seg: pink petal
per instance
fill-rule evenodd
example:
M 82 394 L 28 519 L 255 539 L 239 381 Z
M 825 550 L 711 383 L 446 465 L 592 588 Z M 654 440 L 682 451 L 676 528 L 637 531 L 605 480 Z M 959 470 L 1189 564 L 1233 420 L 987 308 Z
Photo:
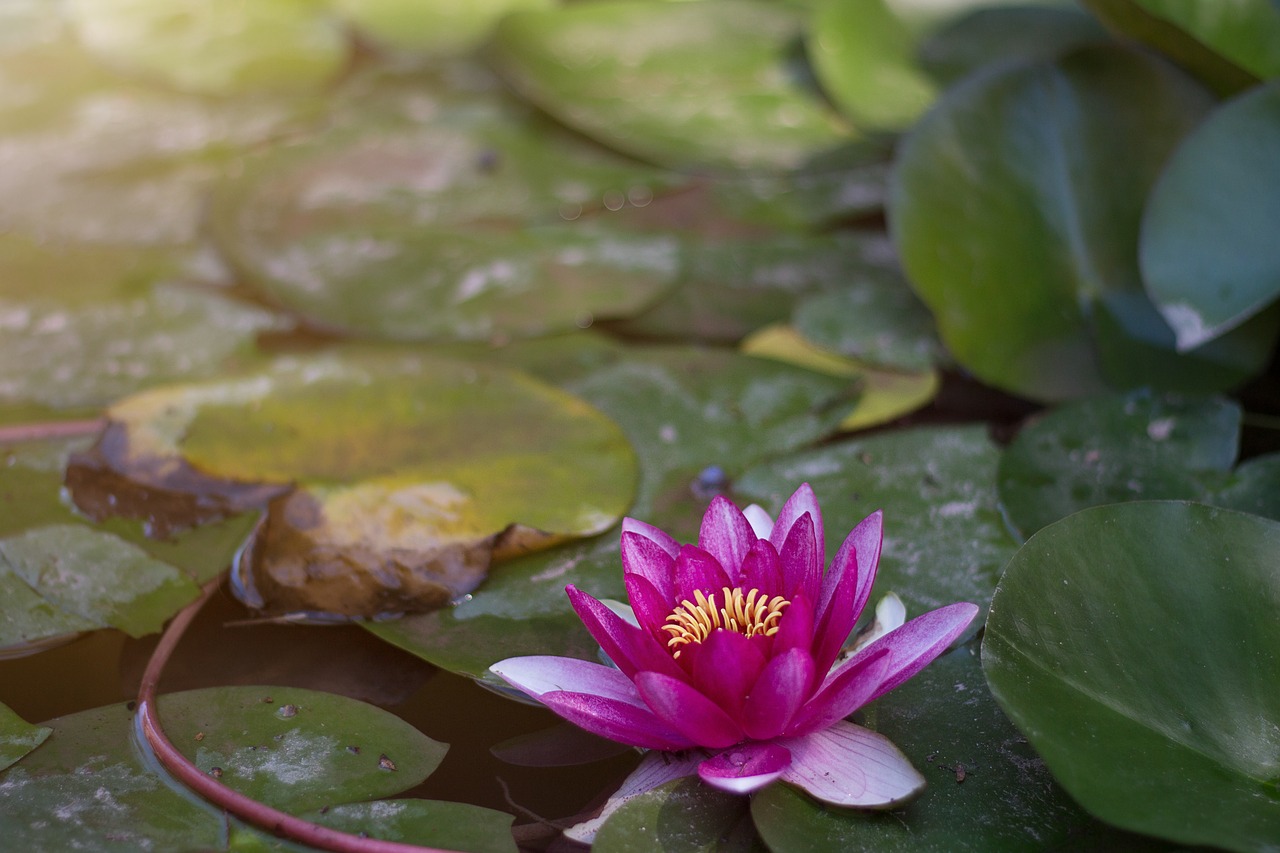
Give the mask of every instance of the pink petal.
M 750 793 L 776 780 L 791 765 L 791 755 L 787 749 L 776 744 L 758 743 L 745 743 L 725 750 L 698 765 L 698 776 L 709 785 L 736 794 Z
M 784 595 L 789 598 L 802 592 L 813 602 L 818 599 L 822 578 L 821 549 L 815 538 L 814 522 L 807 513 L 796 520 L 779 550 L 783 573 Z
M 691 747 L 694 743 L 668 726 L 647 707 L 639 707 L 619 699 L 578 692 L 549 692 L 539 698 L 554 713 L 588 731 L 599 736 L 637 747 L 662 750 L 679 750 Z
M 772 739 L 782 733 L 813 688 L 815 677 L 814 662 L 805 649 L 794 648 L 769 660 L 746 696 L 740 717 L 746 734 L 756 740 Z
M 695 546 L 686 545 L 681 548 L 676 560 L 676 602 L 695 601 L 695 591 L 700 590 L 707 596 L 716 595 L 719 602 L 723 606 L 722 588 L 734 586 L 725 571 L 715 557 Z
M 862 648 L 844 665 L 832 673 L 832 680 L 845 669 L 854 666 L 861 660 L 888 648 L 890 663 L 881 683 L 868 701 L 886 693 L 909 679 L 945 650 L 961 635 L 980 610 L 975 605 L 963 602 L 946 606 L 921 615 Z
M 854 567 L 856 573 L 855 592 L 851 606 L 855 623 L 865 607 L 870 595 L 877 571 L 883 540 L 883 513 L 878 509 L 859 523 L 847 536 L 823 582 L 817 610 L 820 620 L 827 610 L 841 580 L 850 567 Z
M 781 552 L 795 522 L 807 513 L 810 518 L 817 541 L 817 561 L 820 568 L 825 562 L 825 550 L 823 520 L 819 503 L 810 485 L 806 483 L 800 486 L 788 499 L 779 513 L 770 535 L 770 542 Z
M 781 775 L 782 780 L 801 787 L 817 799 L 834 805 L 868 808 L 890 808 L 907 800 L 924 788 L 925 781 L 901 752 L 884 736 L 844 721 L 803 737 L 778 741 L 792 753 L 792 764 Z
M 650 540 L 674 559 L 680 548 L 680 544 L 666 532 L 654 526 L 630 517 L 624 517 L 621 528 L 623 535 L 633 533 Z
M 653 670 L 679 676 L 679 667 L 649 631 L 631 625 L 599 601 L 569 585 L 566 589 L 571 604 L 588 631 L 618 668 L 629 678 L 642 670 Z
M 890 665 L 890 655 L 883 648 L 880 652 L 861 658 L 856 666 L 843 667 L 836 676 L 829 678 L 815 696 L 809 700 L 795 717 L 785 733 L 789 736 L 801 736 L 829 726 L 852 713 L 870 700 L 882 682 Z
M 621 556 L 625 576 L 638 576 L 647 579 L 666 600 L 668 609 L 675 604 L 675 555 L 679 550 L 678 545 L 674 553 L 668 553 L 661 544 L 638 533 L 624 530 L 621 539 Z
M 573 658 L 542 655 L 508 658 L 492 665 L 490 670 L 513 686 L 539 701 L 546 693 L 562 691 L 589 693 L 628 702 L 639 707 L 644 707 L 640 695 L 632 681 L 619 670 L 600 664 Z
M 603 823 L 620 807 L 631 799 L 669 782 L 694 774 L 699 763 L 704 760 L 700 752 L 672 753 L 654 751 L 646 754 L 637 767 L 609 798 L 599 815 L 594 818 L 567 829 L 564 834 L 571 839 L 580 843 L 591 844 Z
M 779 624 L 779 630 L 773 637 L 772 656 L 777 656 L 792 648 L 800 648 L 810 655 L 814 639 L 812 607 L 807 597 L 799 595 L 790 600 L 789 605 L 784 609 Z
M 693 687 L 734 717 L 738 717 L 745 697 L 765 666 L 765 659 L 757 644 L 742 634 L 720 628 L 714 631 L 698 646 L 691 670 Z
M 741 565 L 748 551 L 757 538 L 751 525 L 741 511 L 731 501 L 718 494 L 711 502 L 704 515 L 699 534 L 699 547 L 715 557 L 736 585 Z
M 782 594 L 783 590 L 782 575 L 782 564 L 776 551 L 767 539 L 760 539 L 755 542 L 744 560 L 742 566 L 740 585 L 745 590 L 757 589 L 770 597 Z
M 625 574 L 624 581 L 629 602 L 640 626 L 650 634 L 664 649 L 670 636 L 660 629 L 674 607 L 647 579 L 636 574 Z
M 847 543 L 841 548 L 824 580 L 825 608 L 821 605 L 818 611 L 813 654 L 820 673 L 827 673 L 856 624 L 859 612 L 856 608 L 855 598 L 859 590 L 858 563 L 856 553 Z M 826 589 L 827 581 L 832 581 L 832 590 L 828 595 Z
M 742 740 L 744 734 L 739 724 L 717 705 L 684 681 L 657 673 L 643 672 L 636 677 L 635 684 L 644 700 L 660 719 L 687 739 L 700 746 L 717 749 L 733 745 Z

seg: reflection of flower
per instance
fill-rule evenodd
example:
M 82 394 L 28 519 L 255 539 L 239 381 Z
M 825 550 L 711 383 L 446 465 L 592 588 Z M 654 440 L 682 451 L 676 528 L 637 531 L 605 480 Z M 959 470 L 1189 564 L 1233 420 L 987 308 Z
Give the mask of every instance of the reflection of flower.
M 572 585 L 566 589 L 575 610 L 617 668 L 574 659 L 545 656 L 511 658 L 494 665 L 492 671 L 568 720 L 603 737 L 653 751 L 619 792 L 629 796 L 691 772 L 717 788 L 745 794 L 780 778 L 831 804 L 884 808 L 912 796 L 925 781 L 885 737 L 844 720 L 847 715 L 913 676 L 960 635 L 978 611 L 973 604 L 955 604 L 927 613 L 872 641 L 832 668 L 868 599 L 882 544 L 881 513 L 870 515 L 850 533 L 825 574 L 822 517 L 813 491 L 805 484 L 786 502 L 775 524 L 759 506 L 742 511 L 721 496 L 713 499 L 702 521 L 698 546 L 680 545 L 661 530 L 632 519 L 624 520 L 621 547 L 626 588 L 638 627 Z

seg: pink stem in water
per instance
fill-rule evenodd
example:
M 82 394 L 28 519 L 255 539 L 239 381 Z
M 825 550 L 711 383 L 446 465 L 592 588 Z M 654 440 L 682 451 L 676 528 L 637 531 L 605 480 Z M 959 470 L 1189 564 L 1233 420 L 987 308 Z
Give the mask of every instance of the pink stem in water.
M 186 786 L 223 810 L 274 835 L 322 850 L 350 853 L 452 853 L 456 852 L 358 836 L 313 823 L 274 809 L 235 791 L 202 771 L 172 744 L 162 728 L 157 709 L 156 691 L 165 666 L 191 622 L 222 582 L 220 577 L 205 585 L 200 597 L 177 614 L 163 634 L 145 670 L 139 689 L 137 711 L 145 737 L 162 766 Z

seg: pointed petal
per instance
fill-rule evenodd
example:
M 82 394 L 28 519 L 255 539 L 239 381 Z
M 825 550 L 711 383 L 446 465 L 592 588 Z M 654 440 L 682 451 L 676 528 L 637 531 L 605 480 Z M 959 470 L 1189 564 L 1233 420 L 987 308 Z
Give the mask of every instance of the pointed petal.
M 779 514 L 770 536 L 771 542 L 780 552 L 796 521 L 807 513 L 810 517 L 817 540 L 817 559 L 820 567 L 825 564 L 825 549 L 823 519 L 818 501 L 809 483 L 804 483 L 789 497 Z
M 884 736 L 844 721 L 804 737 L 778 741 L 792 752 L 792 764 L 782 775 L 782 780 L 801 787 L 817 799 L 834 805 L 884 809 L 900 804 L 924 789 L 925 781 L 900 751 Z
M 708 597 L 714 593 L 723 604 L 721 593 L 722 588 L 733 586 L 727 574 L 715 557 L 695 546 L 687 545 L 682 547 L 676 560 L 676 602 L 695 601 L 694 591 L 700 590 Z
M 592 693 L 629 702 L 639 705 L 643 701 L 631 680 L 619 670 L 600 664 L 572 658 L 541 655 L 509 658 L 493 664 L 490 670 L 513 686 L 536 699 L 540 699 L 547 693 L 561 691 Z
M 883 540 L 883 513 L 878 509 L 858 524 L 845 539 L 832 565 L 832 569 L 824 578 L 817 611 L 820 619 L 827 609 L 843 574 L 853 567 L 856 575 L 855 590 L 852 604 L 853 618 L 855 623 L 866 605 L 876 576 Z
M 677 665 L 649 631 L 631 625 L 599 601 L 569 585 L 566 589 L 571 604 L 588 631 L 623 674 L 630 678 L 642 670 L 652 670 L 675 675 L 680 674 Z
M 796 520 L 779 550 L 783 570 L 784 594 L 789 598 L 802 592 L 812 601 L 818 601 L 822 580 L 821 549 L 815 538 L 814 523 L 810 515 L 806 514 Z
M 740 583 L 744 590 L 757 589 L 769 596 L 781 595 L 783 591 L 782 568 L 780 558 L 770 542 L 766 539 L 760 539 L 754 543 L 743 562 Z
M 658 543 L 637 533 L 628 531 L 622 534 L 620 546 L 624 577 L 634 575 L 647 579 L 665 599 L 669 609 L 675 602 L 675 556 L 669 553 Z
M 748 691 L 756 681 L 765 665 L 765 658 L 758 645 L 744 635 L 729 630 L 715 630 L 701 643 L 691 669 L 692 686 L 733 717 L 738 718 Z
M 774 526 L 774 520 L 763 508 L 756 504 L 751 504 L 742 511 L 748 521 L 757 538 L 768 540 Z
M 756 537 L 751 525 L 741 511 L 730 500 L 717 495 L 711 502 L 703 518 L 699 534 L 699 546 L 718 560 L 723 569 L 736 584 L 742 562 Z
M 623 700 L 587 693 L 562 691 L 545 693 L 539 698 L 554 713 L 588 731 L 605 738 L 641 748 L 665 750 L 679 750 L 693 747 L 693 742 L 677 732 L 656 716 L 648 707 L 635 705 Z
M 698 765 L 704 758 L 697 752 L 678 754 L 654 751 L 647 754 L 636 768 L 609 798 L 599 815 L 565 830 L 564 834 L 571 839 L 580 843 L 591 844 L 603 823 L 620 807 L 631 799 L 669 782 L 695 773 Z
M 852 713 L 870 700 L 883 680 L 891 661 L 887 650 L 882 649 L 877 653 L 861 658 L 856 666 L 842 668 L 838 676 L 830 678 L 813 698 L 806 703 L 795 717 L 785 733 L 789 736 L 801 736 L 827 727 Z
M 664 648 L 669 635 L 662 632 L 661 627 L 674 607 L 647 579 L 636 574 L 625 574 L 624 581 L 628 598 L 635 616 L 641 628 L 646 631 Z
M 784 610 L 779 625 L 779 630 L 773 637 L 772 656 L 776 657 L 793 648 L 800 648 L 810 655 L 814 637 L 812 607 L 807 597 L 799 595 L 791 599 L 790 603 Z
M 886 693 L 909 679 L 945 650 L 961 635 L 980 610 L 975 605 L 961 602 L 923 614 L 866 646 L 855 654 L 851 660 L 832 673 L 832 680 L 846 668 L 856 665 L 859 661 L 886 648 L 889 652 L 890 663 L 881 683 L 868 701 Z
M 858 590 L 857 559 L 853 549 L 846 546 L 841 548 L 824 580 L 825 610 L 821 606 L 817 614 L 813 655 L 819 672 L 826 674 L 855 626 L 859 614 L 855 600 Z M 833 581 L 833 589 L 829 594 L 825 587 L 827 581 Z
M 636 534 L 652 541 L 674 559 L 679 550 L 680 544 L 664 531 L 654 526 L 630 517 L 624 517 L 621 528 L 623 534 L 632 533 Z
M 714 703 L 684 681 L 657 673 L 645 672 L 637 676 L 635 684 L 644 700 L 657 717 L 683 736 L 697 745 L 714 749 L 725 748 L 743 740 L 743 733 L 739 724 Z
M 723 751 L 698 765 L 698 776 L 709 785 L 736 794 L 748 794 L 778 779 L 791 764 L 791 755 L 787 749 L 776 744 L 756 743 L 746 743 Z
M 794 648 L 771 659 L 766 665 L 745 698 L 740 718 L 747 736 L 756 740 L 767 740 L 779 736 L 790 722 L 806 697 L 810 696 L 815 680 L 815 670 L 813 660 L 804 649 Z

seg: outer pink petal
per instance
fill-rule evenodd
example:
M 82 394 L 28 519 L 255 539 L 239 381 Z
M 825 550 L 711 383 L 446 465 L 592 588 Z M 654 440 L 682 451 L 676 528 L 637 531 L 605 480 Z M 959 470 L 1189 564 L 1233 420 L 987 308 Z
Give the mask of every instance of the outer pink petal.
M 631 799 L 673 780 L 694 774 L 699 763 L 704 760 L 700 752 L 679 753 L 675 754 L 654 751 L 647 753 L 636 768 L 609 798 L 599 815 L 592 819 L 571 827 L 563 833 L 572 840 L 587 844 L 592 843 L 600 827 L 618 808 Z
M 631 625 L 599 601 L 569 585 L 566 589 L 571 604 L 588 631 L 618 668 L 629 678 L 642 670 L 653 670 L 679 676 L 679 667 L 649 631 Z
M 785 733 L 789 736 L 802 736 L 814 731 L 826 728 L 855 711 L 869 700 L 883 681 L 890 664 L 890 657 L 886 649 L 860 659 L 858 665 L 841 668 L 838 676 L 830 678 L 813 698 L 808 701 L 795 717 Z
M 679 550 L 680 545 L 676 540 L 664 531 L 654 526 L 630 517 L 624 517 L 621 528 L 623 534 L 634 533 L 651 540 L 674 559 Z
M 779 550 L 783 573 L 784 595 L 789 598 L 802 592 L 812 601 L 817 601 L 822 581 L 821 549 L 815 537 L 815 526 L 811 517 L 807 514 L 797 519 Z
M 793 598 L 785 609 L 779 623 L 779 630 L 773 637 L 772 657 L 775 657 L 792 648 L 800 648 L 810 655 L 813 643 L 813 612 L 809 599 L 802 595 Z
M 792 764 L 782 775 L 782 780 L 803 788 L 816 798 L 835 805 L 869 808 L 890 808 L 909 799 L 923 789 L 925 781 L 900 751 L 884 736 L 842 720 L 828 728 L 800 738 L 782 740 L 777 743 L 791 750 Z
M 832 680 L 846 669 L 855 665 L 861 660 L 888 648 L 890 662 L 880 685 L 867 701 L 874 699 L 903 683 L 922 669 L 961 635 L 979 611 L 975 605 L 963 602 L 946 606 L 921 615 L 864 647 L 839 669 L 832 673 Z
M 721 589 L 733 586 L 728 576 L 716 558 L 699 548 L 691 545 L 685 545 L 681 549 L 676 560 L 676 602 L 695 601 L 694 591 L 700 590 L 709 597 L 713 593 L 722 605 Z
M 791 755 L 787 749 L 776 744 L 758 743 L 746 743 L 727 749 L 704 761 L 698 767 L 698 774 L 703 781 L 717 788 L 738 794 L 750 793 L 778 779 L 791 764 Z
M 647 579 L 666 600 L 668 609 L 675 604 L 675 555 L 667 552 L 661 544 L 638 533 L 624 530 L 621 539 L 621 556 L 625 576 L 639 576 Z M 678 545 L 675 553 L 679 551 Z
M 540 696 L 542 703 L 559 716 L 596 735 L 630 745 L 648 749 L 679 750 L 691 747 L 694 743 L 668 726 L 646 707 L 638 707 L 622 700 L 578 692 L 550 692 Z
M 817 613 L 813 654 L 818 667 L 818 671 L 825 674 L 836 659 L 853 629 L 859 615 L 856 599 L 859 590 L 858 563 L 857 556 L 846 540 L 846 545 L 841 548 L 824 580 L 825 602 L 821 602 Z M 826 588 L 828 580 L 832 582 L 832 591 L 828 594 Z
M 746 590 L 757 589 L 770 597 L 783 594 L 782 565 L 776 550 L 768 540 L 760 539 L 754 543 L 743 562 L 740 581 L 742 588 Z
M 823 519 L 818 501 L 809 483 L 804 483 L 790 496 L 779 513 L 770 536 L 770 541 L 780 552 L 795 522 L 807 513 L 810 517 L 817 540 L 819 566 L 825 564 L 825 551 Z
M 573 658 L 540 655 L 508 658 L 491 665 L 490 670 L 513 686 L 539 701 L 547 693 L 561 691 L 588 693 L 629 702 L 640 707 L 644 704 L 633 682 L 619 670 L 600 664 Z
M 738 579 L 741 565 L 748 551 L 757 538 L 753 528 L 741 511 L 730 500 L 718 495 L 711 502 L 704 515 L 699 534 L 699 546 L 718 560 L 735 585 Z
M 813 688 L 815 677 L 814 663 L 805 649 L 794 648 L 769 660 L 746 696 L 740 718 L 747 735 L 756 740 L 773 739 L 782 733 Z
M 714 749 L 727 747 L 742 741 L 744 734 L 740 725 L 713 702 L 684 681 L 657 673 L 643 672 L 636 677 L 635 684 L 644 700 L 658 718 L 697 745 Z
M 838 552 L 830 570 L 823 580 L 822 591 L 817 603 L 817 610 L 819 621 L 827 611 L 844 574 L 852 567 L 856 573 L 855 591 L 851 606 L 854 622 L 866 606 L 876 575 L 883 542 L 883 513 L 878 509 L 859 523 L 847 536 Z
M 700 644 L 690 672 L 693 686 L 733 717 L 739 717 L 745 696 L 760 674 L 766 663 L 758 644 L 737 631 L 715 630 Z
M 640 626 L 652 636 L 659 645 L 665 648 L 669 635 L 660 629 L 674 607 L 647 579 L 636 574 L 625 574 L 624 581 L 629 602 Z

